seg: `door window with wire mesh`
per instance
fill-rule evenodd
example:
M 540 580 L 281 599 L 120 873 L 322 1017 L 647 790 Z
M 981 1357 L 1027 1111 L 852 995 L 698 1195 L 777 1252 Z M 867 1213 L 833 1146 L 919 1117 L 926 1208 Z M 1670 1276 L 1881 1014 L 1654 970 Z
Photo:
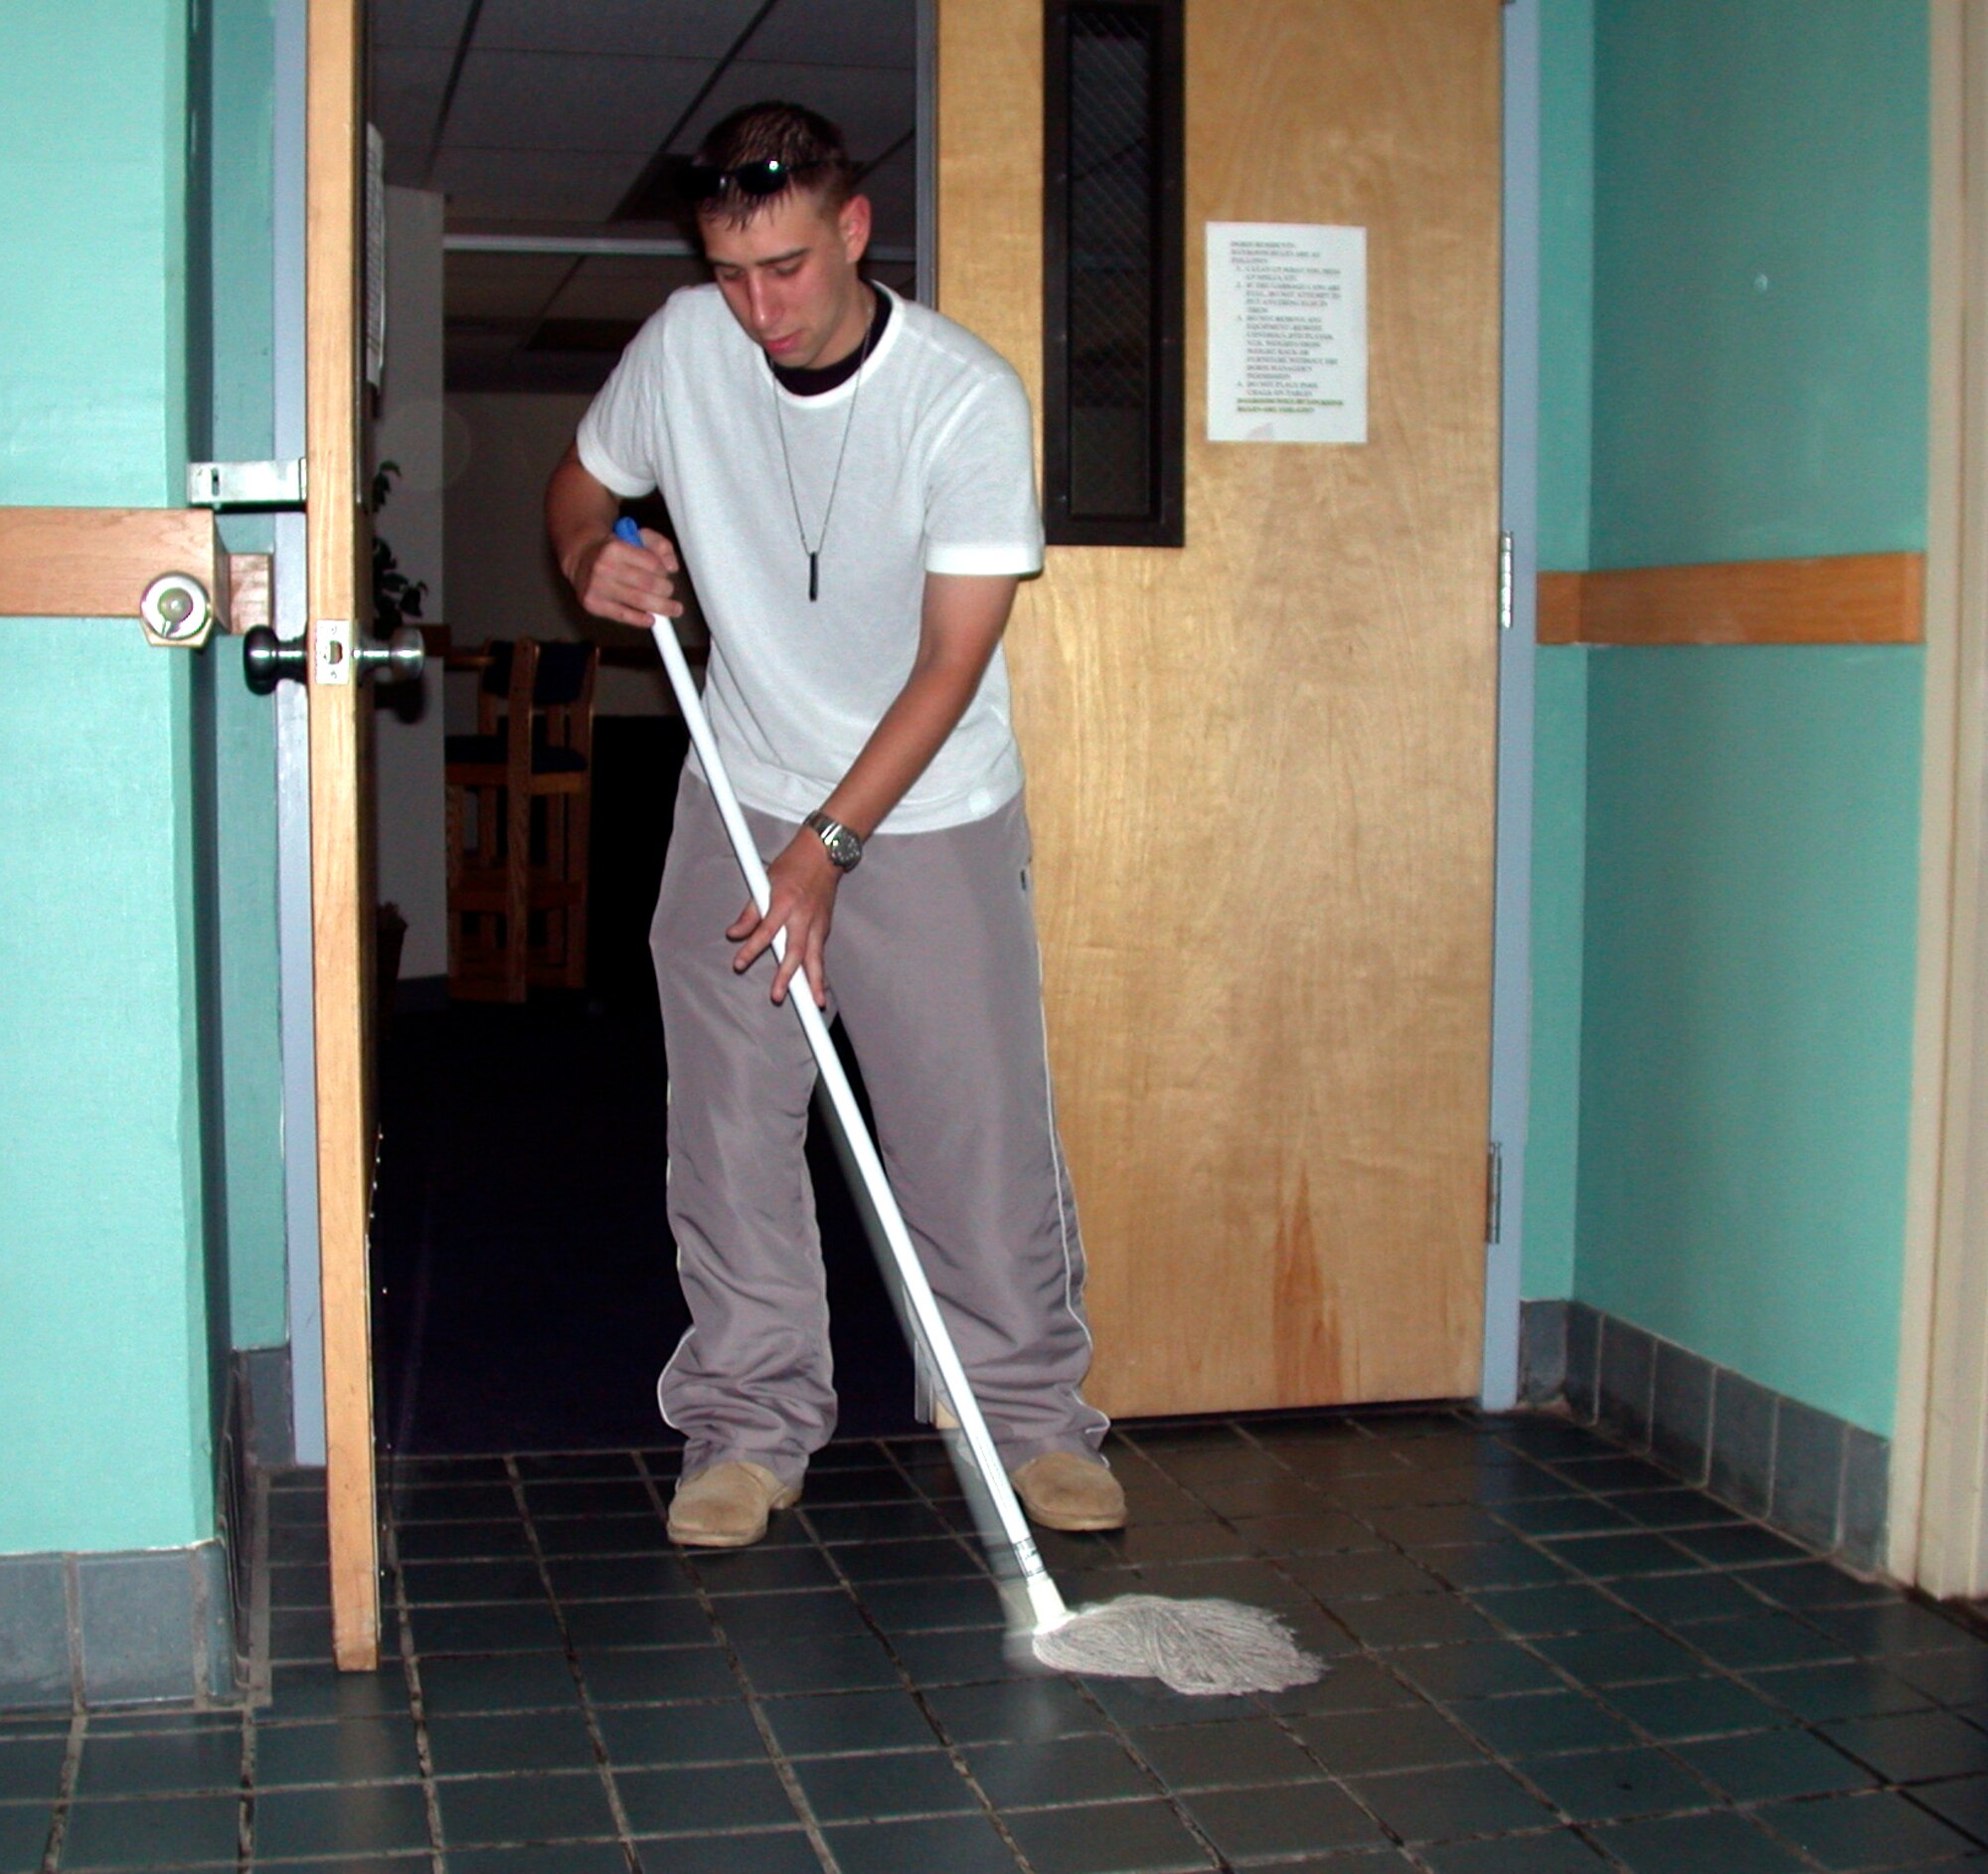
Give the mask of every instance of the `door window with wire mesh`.
M 1181 0 L 1049 0 L 1046 11 L 1045 398 L 1046 525 L 1052 542 L 1080 545 L 1181 545 L 1182 541 L 1182 403 Z

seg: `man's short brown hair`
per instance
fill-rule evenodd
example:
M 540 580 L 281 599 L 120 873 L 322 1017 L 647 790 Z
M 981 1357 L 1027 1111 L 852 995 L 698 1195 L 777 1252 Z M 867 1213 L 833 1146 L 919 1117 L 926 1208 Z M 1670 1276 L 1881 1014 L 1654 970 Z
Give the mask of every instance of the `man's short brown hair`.
M 784 101 L 764 101 L 742 107 L 722 119 L 705 138 L 694 161 L 698 169 L 722 173 L 728 180 L 716 193 L 696 202 L 698 219 L 719 222 L 735 228 L 743 227 L 763 209 L 798 188 L 816 196 L 826 214 L 835 215 L 853 193 L 855 177 L 842 134 L 831 121 L 804 106 Z M 787 188 L 763 196 L 749 193 L 728 179 L 740 167 L 774 160 L 795 173 Z

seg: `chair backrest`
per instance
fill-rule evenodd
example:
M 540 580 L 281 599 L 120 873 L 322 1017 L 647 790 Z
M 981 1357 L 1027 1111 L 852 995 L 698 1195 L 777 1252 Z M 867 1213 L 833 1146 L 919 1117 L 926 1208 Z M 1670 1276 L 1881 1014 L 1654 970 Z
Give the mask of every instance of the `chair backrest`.
M 522 754 L 529 763 L 532 705 L 543 646 L 529 637 L 514 640 L 489 639 L 484 648 L 490 660 L 482 676 L 478 698 L 478 733 L 485 736 L 503 734 L 513 759 Z
M 600 651 L 595 644 L 565 640 L 541 642 L 528 637 L 515 640 L 490 640 L 485 647 L 490 659 L 479 688 L 479 732 L 486 735 L 503 733 L 514 753 L 522 749 L 529 760 L 530 739 L 536 734 L 539 744 L 568 750 L 590 759 L 593 694 Z

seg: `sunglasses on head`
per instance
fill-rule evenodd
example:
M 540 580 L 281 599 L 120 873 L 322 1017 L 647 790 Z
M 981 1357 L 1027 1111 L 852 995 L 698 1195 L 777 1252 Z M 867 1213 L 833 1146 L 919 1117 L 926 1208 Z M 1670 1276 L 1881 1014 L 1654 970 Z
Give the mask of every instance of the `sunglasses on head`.
M 762 199 L 781 193 L 801 176 L 824 165 L 819 159 L 790 163 L 775 159 L 764 159 L 722 169 L 699 163 L 688 165 L 685 174 L 686 191 L 691 202 L 699 203 L 717 198 L 731 188 L 750 198 Z

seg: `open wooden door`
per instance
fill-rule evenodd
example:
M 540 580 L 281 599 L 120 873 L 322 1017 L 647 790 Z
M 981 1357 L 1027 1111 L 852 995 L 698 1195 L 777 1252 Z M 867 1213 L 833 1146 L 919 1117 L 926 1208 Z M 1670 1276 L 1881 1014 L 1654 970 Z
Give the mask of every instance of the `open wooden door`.
M 380 1603 L 372 1397 L 368 1230 L 376 1138 L 371 1062 L 373 872 L 366 793 L 370 708 L 353 656 L 370 611 L 360 461 L 362 193 L 362 0 L 308 0 L 306 226 L 308 645 L 316 1099 L 329 1531 L 335 1658 L 343 1670 L 373 1670 L 379 1658 Z
M 1052 549 L 1047 574 L 1024 591 L 1008 640 L 1030 789 L 1060 1116 L 1083 1221 L 1098 1357 L 1090 1395 L 1124 1415 L 1474 1395 L 1481 1361 L 1490 1020 L 1499 504 L 1500 0 L 1226 0 L 1186 7 L 1186 547 Z M 1359 445 L 1210 442 L 1206 435 L 1204 229 L 1209 222 L 1327 223 L 1369 231 L 1371 440 Z M 1043 346 L 1042 0 L 939 0 L 938 303 L 1014 361 L 1039 395 Z

